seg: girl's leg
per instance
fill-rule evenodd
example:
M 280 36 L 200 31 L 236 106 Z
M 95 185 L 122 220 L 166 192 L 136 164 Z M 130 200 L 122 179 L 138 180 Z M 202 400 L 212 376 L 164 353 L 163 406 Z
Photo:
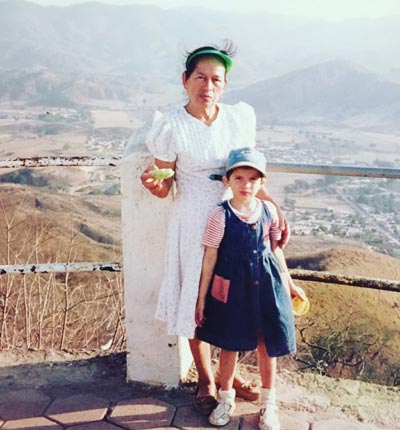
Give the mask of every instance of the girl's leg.
M 223 426 L 229 423 L 230 419 L 234 412 L 235 408 L 235 391 L 233 388 L 233 383 L 237 359 L 237 352 L 229 351 L 221 349 L 220 354 L 220 369 L 221 387 L 218 393 L 219 397 L 218 404 L 209 417 L 209 423 L 216 426 Z
M 198 374 L 198 388 L 197 397 L 203 397 L 209 395 L 216 396 L 216 391 L 213 372 L 211 362 L 211 358 L 210 345 L 207 343 L 195 338 L 196 339 L 189 339 L 189 343 L 190 347 Z
M 236 396 L 241 397 L 246 400 L 253 401 L 257 400 L 260 392 L 258 386 L 250 381 L 245 379 L 236 369 L 234 376 L 233 383 L 233 387 L 236 391 Z M 215 375 L 215 379 L 217 388 L 221 385 L 220 380 L 220 375 L 218 370 Z
M 259 430 L 280 430 L 279 418 L 277 413 L 276 400 L 276 391 L 275 387 L 276 377 L 276 364 L 277 359 L 269 356 L 262 336 L 260 336 L 257 347 L 259 369 L 262 383 L 261 393 L 259 402 L 260 406 L 260 413 Z
M 234 379 L 238 353 L 237 352 L 229 351 L 221 349 L 220 353 L 219 368 L 221 383 L 221 389 L 225 391 L 233 389 L 233 383 Z
M 213 371 L 211 363 L 211 358 L 210 345 L 207 343 L 195 338 L 196 339 L 189 339 L 189 343 L 196 367 L 198 374 L 198 390 L 197 397 L 203 397 L 209 395 L 216 396 L 216 390 Z M 234 379 L 234 385 L 238 387 L 237 389 L 245 392 L 240 394 L 238 394 L 245 398 L 252 401 L 258 399 L 258 391 L 239 374 L 235 372 Z
M 258 362 L 262 384 L 262 388 L 269 389 L 275 389 L 275 384 L 276 374 L 277 362 L 276 358 L 269 357 L 265 344 L 264 339 L 260 336 L 257 347 Z

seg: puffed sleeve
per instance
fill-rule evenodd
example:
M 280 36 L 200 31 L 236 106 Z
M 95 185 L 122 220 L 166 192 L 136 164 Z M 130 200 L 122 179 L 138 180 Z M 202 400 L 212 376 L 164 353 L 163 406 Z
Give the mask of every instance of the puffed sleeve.
M 174 136 L 170 121 L 168 121 L 168 116 L 156 111 L 154 115 L 150 129 L 146 136 L 145 143 L 148 149 L 154 157 L 160 160 L 168 162 L 172 162 L 176 160 L 177 154 Z
M 128 158 L 131 154 L 139 152 L 146 152 L 147 148 L 145 144 L 146 137 L 149 131 L 151 124 L 150 120 L 141 127 L 135 130 L 130 137 L 124 151 L 123 157 Z
M 134 132 L 130 138 L 124 153 L 124 157 L 128 156 L 133 152 L 147 149 L 153 156 L 155 158 L 168 162 L 176 160 L 176 152 L 172 129 L 167 117 L 157 110 L 150 121 L 146 122 L 144 126 Z
M 242 125 L 241 129 L 243 138 L 246 143 L 244 146 L 249 146 L 254 147 L 256 143 L 256 117 L 255 112 L 253 107 L 248 104 L 244 102 L 238 102 L 237 107 Z
M 256 117 L 255 112 L 253 107 L 248 104 L 244 102 L 240 102 L 230 106 L 228 109 L 231 115 L 230 120 L 234 130 L 235 136 L 235 147 L 255 147 L 256 143 Z

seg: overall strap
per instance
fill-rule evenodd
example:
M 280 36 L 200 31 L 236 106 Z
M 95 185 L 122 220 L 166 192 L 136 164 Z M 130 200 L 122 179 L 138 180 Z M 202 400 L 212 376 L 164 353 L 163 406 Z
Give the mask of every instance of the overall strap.
M 239 219 L 234 213 L 229 204 L 228 200 L 225 200 L 220 204 L 224 210 L 225 214 L 225 230 L 226 232 L 226 228 L 229 221 L 234 220 L 236 219 L 240 221 Z
M 264 200 L 260 200 L 261 203 L 264 209 L 263 208 L 262 214 L 262 218 L 266 217 L 268 219 L 266 220 L 271 220 L 272 218 L 270 211 L 267 204 Z

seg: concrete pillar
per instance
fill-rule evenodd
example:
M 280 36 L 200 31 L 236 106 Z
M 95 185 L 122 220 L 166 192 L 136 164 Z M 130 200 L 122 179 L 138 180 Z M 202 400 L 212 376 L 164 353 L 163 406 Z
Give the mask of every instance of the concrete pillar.
M 169 209 L 172 201 L 171 195 L 165 199 L 158 199 L 143 188 L 140 182 L 140 174 L 152 161 L 151 155 L 139 146 L 122 160 L 121 169 L 123 253 L 126 327 L 127 337 L 127 380 L 164 384 L 169 387 L 177 386 L 187 374 L 192 361 L 187 339 L 166 335 L 166 324 L 155 319 L 154 315 L 163 273 L 163 265 Z

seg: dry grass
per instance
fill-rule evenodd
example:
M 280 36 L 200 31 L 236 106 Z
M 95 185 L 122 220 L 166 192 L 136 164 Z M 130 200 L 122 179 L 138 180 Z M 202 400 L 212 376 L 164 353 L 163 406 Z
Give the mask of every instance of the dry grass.
M 310 312 L 305 316 L 296 318 L 298 352 L 295 358 L 285 358 L 280 360 L 280 368 L 300 369 L 334 377 L 344 377 L 388 385 L 400 385 L 400 340 L 398 336 L 398 328 L 400 324 L 400 297 L 398 293 L 385 291 L 378 291 L 347 286 L 300 281 L 298 284 L 304 288 L 311 303 Z M 354 246 L 339 246 L 317 252 L 300 254 L 302 256 L 288 258 L 289 267 L 299 267 L 310 270 L 320 270 L 343 274 L 396 280 L 400 279 L 400 267 L 399 260 L 370 250 Z M 242 364 L 256 365 L 256 355 L 251 351 L 242 357 Z
M 83 351 L 102 350 L 121 350 L 125 347 L 124 309 L 122 275 L 118 273 L 110 274 L 102 273 L 60 274 L 5 275 L 0 278 L 0 349 L 42 350 L 46 349 Z M 76 197 L 59 194 L 50 194 L 25 187 L 11 185 L 2 187 L 0 193 L 0 221 L 1 237 L 0 258 L 1 264 L 30 264 L 51 262 L 106 261 L 120 260 L 120 230 L 119 212 L 115 206 L 115 199 L 102 197 Z M 87 230 L 81 229 L 84 224 Z M 104 238 L 110 239 L 104 243 Z

